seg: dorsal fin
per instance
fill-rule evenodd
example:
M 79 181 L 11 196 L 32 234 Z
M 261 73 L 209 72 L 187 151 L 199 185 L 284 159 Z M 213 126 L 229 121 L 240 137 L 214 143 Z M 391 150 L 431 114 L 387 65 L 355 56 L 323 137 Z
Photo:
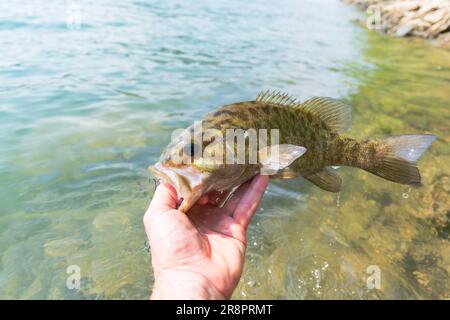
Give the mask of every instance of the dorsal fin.
M 318 117 L 327 124 L 330 129 L 336 132 L 344 132 L 349 130 L 351 126 L 351 107 L 336 99 L 325 97 L 314 97 L 301 103 L 295 98 L 286 93 L 279 91 L 272 91 L 268 90 L 266 91 L 262 91 L 256 96 L 256 101 L 291 107 L 297 107 L 305 110 Z
M 338 100 L 332 98 L 324 97 L 314 97 L 305 101 L 298 106 L 299 107 L 309 112 L 318 117 L 328 125 L 330 129 L 336 132 L 344 132 L 349 130 L 351 126 L 351 107 Z
M 262 91 L 257 95 L 256 100 L 256 101 L 260 102 L 264 102 L 274 104 L 286 106 L 297 106 L 298 104 L 297 99 L 296 99 L 292 97 L 288 94 L 280 91 L 273 91 L 267 90 L 266 92 Z

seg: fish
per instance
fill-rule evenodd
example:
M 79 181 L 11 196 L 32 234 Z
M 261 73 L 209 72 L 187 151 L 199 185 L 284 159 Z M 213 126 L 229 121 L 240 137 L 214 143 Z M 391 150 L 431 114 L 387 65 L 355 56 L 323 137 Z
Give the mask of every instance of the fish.
M 395 183 L 411 185 L 421 185 L 421 176 L 417 165 L 420 157 L 429 147 L 436 137 L 432 134 L 407 134 L 378 139 L 363 140 L 350 138 L 342 134 L 351 128 L 351 106 L 331 97 L 313 97 L 302 102 L 286 93 L 267 90 L 258 94 L 255 100 L 241 102 L 225 105 L 209 113 L 200 121 L 195 123 L 174 137 L 162 153 L 158 162 L 148 168 L 158 180 L 168 183 L 174 187 L 181 201 L 178 210 L 187 213 L 200 197 L 213 191 L 221 192 L 226 200 L 233 193 L 235 189 L 258 174 L 267 174 L 272 179 L 291 179 L 302 177 L 323 190 L 335 193 L 341 191 L 342 181 L 339 175 L 328 168 L 335 166 L 344 166 L 358 168 Z M 262 135 L 257 143 L 251 141 L 247 133 L 251 132 L 276 132 L 275 137 Z M 234 137 L 228 138 L 227 133 L 231 131 L 243 133 L 244 139 L 239 142 L 239 138 Z M 245 148 L 240 161 L 236 161 L 236 157 L 243 143 Z M 226 158 L 228 154 L 234 155 L 231 159 Z

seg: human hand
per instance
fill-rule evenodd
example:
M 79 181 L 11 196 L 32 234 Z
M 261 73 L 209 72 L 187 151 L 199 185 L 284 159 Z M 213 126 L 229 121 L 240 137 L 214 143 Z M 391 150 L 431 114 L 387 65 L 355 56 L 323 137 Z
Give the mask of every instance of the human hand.
M 212 205 L 207 196 L 203 196 L 187 214 L 176 210 L 178 198 L 175 189 L 167 184 L 159 185 L 148 209 L 144 216 L 144 223 L 151 250 L 152 262 L 155 281 L 151 299 L 226 299 L 230 298 L 239 281 L 243 268 L 246 246 L 246 230 L 261 200 L 269 180 L 268 176 L 257 176 L 239 187 L 223 208 Z

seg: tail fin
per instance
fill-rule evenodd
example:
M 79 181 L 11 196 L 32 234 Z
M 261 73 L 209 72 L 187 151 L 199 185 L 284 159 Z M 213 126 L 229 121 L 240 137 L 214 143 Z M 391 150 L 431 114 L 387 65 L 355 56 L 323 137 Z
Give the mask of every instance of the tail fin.
M 384 140 L 383 139 L 382 150 L 379 151 L 383 153 L 381 161 L 377 166 L 368 170 L 370 172 L 381 177 L 394 182 L 404 184 L 421 184 L 421 179 L 417 163 L 420 157 L 428 148 L 435 139 L 435 135 L 401 135 L 388 138 Z

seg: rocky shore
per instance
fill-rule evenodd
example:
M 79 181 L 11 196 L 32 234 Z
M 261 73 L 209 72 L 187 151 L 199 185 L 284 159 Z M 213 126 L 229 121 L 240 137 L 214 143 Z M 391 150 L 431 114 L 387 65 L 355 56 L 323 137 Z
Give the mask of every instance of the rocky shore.
M 368 15 L 367 27 L 398 37 L 413 36 L 428 39 L 436 45 L 450 50 L 450 0 L 343 0 L 344 2 L 354 4 L 367 11 Z

